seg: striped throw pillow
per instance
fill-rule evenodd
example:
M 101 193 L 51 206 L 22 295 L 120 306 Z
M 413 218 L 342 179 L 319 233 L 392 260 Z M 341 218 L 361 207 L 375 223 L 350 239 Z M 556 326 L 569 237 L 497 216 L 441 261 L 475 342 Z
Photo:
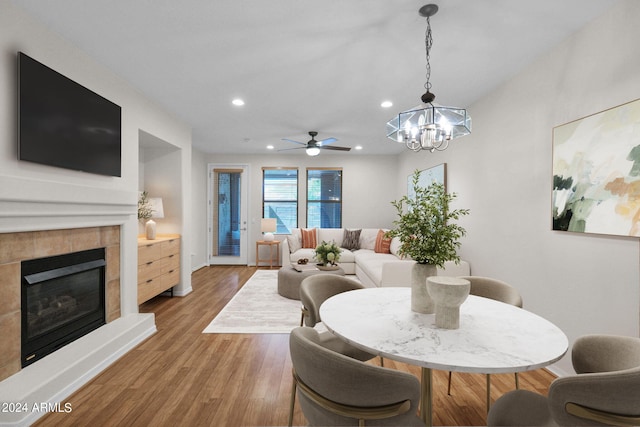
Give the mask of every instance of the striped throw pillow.
M 385 238 L 385 232 L 380 228 L 377 235 L 374 250 L 377 253 L 390 253 L 391 238 Z
M 309 248 L 314 249 L 317 247 L 317 243 L 316 230 L 315 228 L 311 229 L 301 229 L 302 241 L 302 248 Z

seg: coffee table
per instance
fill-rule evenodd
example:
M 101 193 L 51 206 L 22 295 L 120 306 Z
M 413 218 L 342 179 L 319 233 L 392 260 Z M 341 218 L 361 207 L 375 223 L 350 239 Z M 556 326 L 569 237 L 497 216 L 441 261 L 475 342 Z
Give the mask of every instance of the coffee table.
M 420 366 L 422 370 L 421 416 L 427 425 L 431 425 L 432 419 L 431 390 L 432 376 L 431 369 L 450 371 L 486 373 L 511 373 L 538 369 L 553 363 L 563 357 L 568 348 L 568 339 L 562 331 L 550 322 L 526 310 L 494 300 L 471 295 L 460 307 L 460 329 L 443 329 L 435 327 L 435 314 L 422 314 L 411 311 L 411 288 L 390 288 L 370 288 L 345 292 L 329 298 L 320 306 L 320 314 L 324 325 L 332 332 L 354 346 L 366 351 L 386 358 Z
M 334 270 L 320 270 L 311 266 L 307 267 L 312 269 L 301 271 L 296 271 L 291 265 L 285 265 L 278 272 L 278 293 L 286 298 L 298 300 L 300 299 L 299 290 L 301 282 L 307 277 L 318 274 L 332 274 L 344 276 L 345 274 L 344 270 L 339 267 Z

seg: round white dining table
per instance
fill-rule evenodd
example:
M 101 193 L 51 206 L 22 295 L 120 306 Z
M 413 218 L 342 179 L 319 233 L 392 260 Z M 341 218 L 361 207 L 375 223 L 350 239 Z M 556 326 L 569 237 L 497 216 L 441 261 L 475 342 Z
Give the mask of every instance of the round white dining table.
M 435 315 L 415 313 L 411 309 L 411 289 L 402 287 L 385 287 L 363 289 L 341 293 L 326 300 L 320 307 L 320 317 L 328 330 L 354 346 L 382 357 L 422 367 L 421 417 L 429 427 L 432 423 L 431 387 L 432 369 L 462 372 L 491 373 L 511 373 L 533 370 L 547 366 L 561 359 L 568 349 L 568 340 L 565 334 L 556 326 L 542 317 L 521 308 L 486 298 L 470 295 L 460 308 L 460 327 L 456 329 L 443 329 L 435 327 Z

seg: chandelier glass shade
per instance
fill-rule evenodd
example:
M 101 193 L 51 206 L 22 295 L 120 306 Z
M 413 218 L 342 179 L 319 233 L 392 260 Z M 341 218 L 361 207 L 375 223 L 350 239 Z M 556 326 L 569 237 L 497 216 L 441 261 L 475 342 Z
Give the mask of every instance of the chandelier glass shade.
M 438 10 L 438 6 L 434 4 L 428 4 L 419 9 L 419 14 L 426 18 L 427 28 L 425 35 L 426 59 L 426 82 L 423 87 L 427 90 L 421 97 L 422 104 L 405 111 L 400 112 L 398 116 L 387 122 L 386 133 L 388 138 L 399 143 L 404 143 L 406 147 L 414 151 L 427 150 L 431 152 L 444 150 L 448 148 L 449 140 L 466 135 L 471 132 L 471 119 L 465 108 L 449 107 L 443 106 L 433 103 L 435 96 L 431 91 L 430 74 L 431 74 L 430 53 L 433 41 L 430 21 L 430 17 L 436 14 Z
M 404 144 L 413 151 L 428 150 L 432 152 L 445 150 L 448 146 L 450 140 L 459 137 L 470 134 L 471 130 L 471 118 L 463 108 L 441 106 L 433 103 L 423 103 L 408 110 L 401 112 L 394 118 L 387 122 L 386 129 L 387 137 L 392 140 Z

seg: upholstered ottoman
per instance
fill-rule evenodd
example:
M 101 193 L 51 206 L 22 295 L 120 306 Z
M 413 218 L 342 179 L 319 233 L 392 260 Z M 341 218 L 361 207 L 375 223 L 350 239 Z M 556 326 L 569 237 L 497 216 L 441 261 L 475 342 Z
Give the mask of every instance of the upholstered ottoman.
M 278 272 L 278 293 L 282 296 L 291 299 L 299 300 L 299 290 L 301 282 L 307 277 L 317 274 L 335 274 L 343 276 L 346 274 L 342 268 L 334 270 L 322 270 L 316 269 L 301 271 L 297 271 L 292 267 L 288 265 L 284 265 Z

